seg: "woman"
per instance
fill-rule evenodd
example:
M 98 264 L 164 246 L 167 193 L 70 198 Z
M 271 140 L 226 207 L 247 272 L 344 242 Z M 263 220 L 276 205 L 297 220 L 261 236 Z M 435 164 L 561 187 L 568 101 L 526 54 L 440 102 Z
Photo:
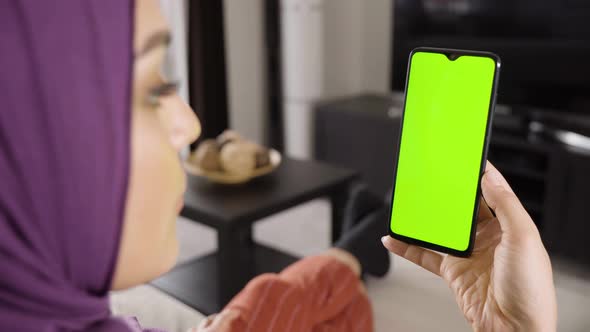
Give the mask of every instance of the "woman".
M 123 289 L 152 280 L 173 267 L 178 250 L 175 221 L 182 204 L 185 179 L 178 156 L 180 150 L 198 137 L 199 125 L 190 108 L 181 101 L 171 84 L 160 75 L 160 68 L 169 36 L 155 1 L 89 0 L 50 1 L 4 1 L 0 13 L 0 93 L 3 103 L 0 115 L 0 331 L 143 331 L 136 320 L 113 316 L 109 313 L 107 296 L 109 289 Z M 380 275 L 388 270 L 388 256 L 375 249 L 383 213 L 372 200 L 352 208 L 345 233 L 335 248 L 322 255 L 304 259 L 277 275 L 265 275 L 255 279 L 218 315 L 204 322 L 199 331 L 289 330 L 306 331 L 369 331 L 373 329 L 370 306 L 359 279 L 360 271 Z M 484 194 L 499 219 L 495 220 L 485 205 L 474 258 L 465 260 L 442 256 L 386 239 L 384 243 L 391 250 L 448 279 L 465 314 L 476 329 L 554 327 L 555 315 L 550 265 L 532 223 L 503 180 L 484 182 Z M 485 179 L 502 179 L 492 168 Z M 472 279 L 469 271 L 476 271 L 487 277 Z M 532 258 L 523 270 L 519 257 Z M 356 203 L 366 199 L 359 190 Z
M 154 1 L 97 0 L 93 1 L 64 0 L 56 2 L 18 1 L 3 3 L 0 15 L 0 31 L 3 51 L 0 57 L 0 85 L 4 102 L 0 118 L 0 174 L 2 181 L 0 196 L 0 331 L 140 331 L 138 323 L 131 319 L 110 317 L 107 295 L 110 289 L 123 289 L 149 281 L 166 272 L 174 265 L 178 251 L 175 222 L 182 205 L 186 179 L 178 155 L 181 150 L 196 139 L 200 129 L 193 112 L 177 95 L 173 85 L 163 78 L 160 71 L 169 39 L 168 29 Z M 215 320 L 205 321 L 210 329 L 220 325 L 234 330 L 285 329 L 309 329 L 325 325 L 324 330 L 372 330 L 371 308 L 360 281 L 361 265 L 367 273 L 385 274 L 390 259 L 378 240 L 381 212 L 382 201 L 363 205 L 368 209 L 348 213 L 369 221 L 348 227 L 357 229 L 338 242 L 341 249 L 331 249 L 323 255 L 303 260 L 279 275 L 266 275 L 257 279 Z M 275 314 L 276 308 L 269 306 L 271 297 L 280 299 L 278 305 L 299 308 L 299 312 Z M 356 259 L 364 254 L 382 256 L 374 266 L 363 264 Z M 372 244 L 367 246 L 361 238 L 374 231 Z M 361 319 L 350 323 L 352 315 Z

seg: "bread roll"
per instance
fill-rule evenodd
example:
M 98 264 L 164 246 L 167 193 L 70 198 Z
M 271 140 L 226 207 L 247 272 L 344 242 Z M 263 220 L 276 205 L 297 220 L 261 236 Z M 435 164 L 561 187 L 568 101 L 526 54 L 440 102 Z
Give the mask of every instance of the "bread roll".
M 225 130 L 222 134 L 217 137 L 217 142 L 220 149 L 224 147 L 227 143 L 243 140 L 243 139 L 240 134 L 239 135 L 236 131 L 230 130 Z
M 221 170 L 220 157 L 220 153 L 218 144 L 216 140 L 212 139 L 209 139 L 202 142 L 198 147 L 191 157 L 191 161 L 199 167 L 204 170 L 209 171 L 217 171 Z
M 256 166 L 256 147 L 254 144 L 244 141 L 234 141 L 227 143 L 221 148 L 220 159 L 222 169 L 231 174 L 246 176 L 251 175 Z

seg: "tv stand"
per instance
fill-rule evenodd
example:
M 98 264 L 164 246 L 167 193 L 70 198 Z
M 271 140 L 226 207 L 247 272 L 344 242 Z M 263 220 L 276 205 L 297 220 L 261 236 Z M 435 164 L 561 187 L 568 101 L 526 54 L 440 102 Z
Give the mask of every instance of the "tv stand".
M 522 112 L 516 115 L 497 113 L 489 150 L 488 159 L 503 173 L 535 222 L 550 253 L 590 265 L 590 252 L 585 239 L 590 230 L 586 209 L 590 198 L 590 138 L 583 133 L 590 133 L 590 124 L 587 118 L 572 114 L 538 110 L 534 110 L 529 113 Z M 519 122 L 521 126 L 520 130 L 515 130 L 516 126 L 502 126 L 512 122 Z M 521 120 L 508 119 L 515 116 Z
M 556 128 L 581 135 L 590 129 L 578 115 L 546 112 L 537 110 L 530 111 L 497 106 L 489 152 L 489 158 L 505 176 L 535 222 L 550 253 L 590 265 L 590 245 L 586 245 L 590 227 L 588 208 L 590 204 L 590 150 L 564 144 L 543 132 L 530 130 L 531 124 L 537 122 L 542 123 L 549 128 Z M 358 170 L 374 192 L 381 195 L 387 194 L 392 182 L 392 160 L 396 160 L 397 152 L 392 147 L 397 146 L 403 99 L 403 95 L 390 96 L 382 95 L 361 95 L 318 103 L 315 118 L 315 155 L 317 159 L 341 165 Z

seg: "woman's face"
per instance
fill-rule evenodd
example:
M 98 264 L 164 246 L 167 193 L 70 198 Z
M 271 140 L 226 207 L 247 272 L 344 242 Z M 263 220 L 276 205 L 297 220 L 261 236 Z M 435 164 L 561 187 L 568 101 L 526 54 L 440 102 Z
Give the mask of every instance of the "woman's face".
M 131 110 L 132 114 L 131 137 L 131 164 L 125 214 L 119 252 L 112 288 L 122 289 L 146 282 L 168 271 L 175 263 L 179 247 L 176 231 L 176 218 L 181 209 L 186 185 L 186 180 L 179 157 L 180 151 L 197 138 L 200 132 L 200 125 L 195 115 L 188 105 L 183 102 L 172 85 L 161 75 L 161 69 L 169 39 L 169 30 L 155 0 L 138 0 L 135 5 L 134 60 Z

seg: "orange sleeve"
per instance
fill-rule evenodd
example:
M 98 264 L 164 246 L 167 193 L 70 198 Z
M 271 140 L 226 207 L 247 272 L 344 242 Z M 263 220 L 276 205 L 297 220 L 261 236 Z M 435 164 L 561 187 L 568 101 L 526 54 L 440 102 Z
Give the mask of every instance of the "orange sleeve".
M 327 256 L 314 256 L 303 259 L 287 268 L 279 274 L 264 274 L 252 280 L 225 308 L 239 311 L 240 317 L 232 326 L 232 331 L 368 331 L 372 331 L 372 314 L 370 304 L 365 295 L 360 292 L 360 281 L 350 268 L 333 257 Z

